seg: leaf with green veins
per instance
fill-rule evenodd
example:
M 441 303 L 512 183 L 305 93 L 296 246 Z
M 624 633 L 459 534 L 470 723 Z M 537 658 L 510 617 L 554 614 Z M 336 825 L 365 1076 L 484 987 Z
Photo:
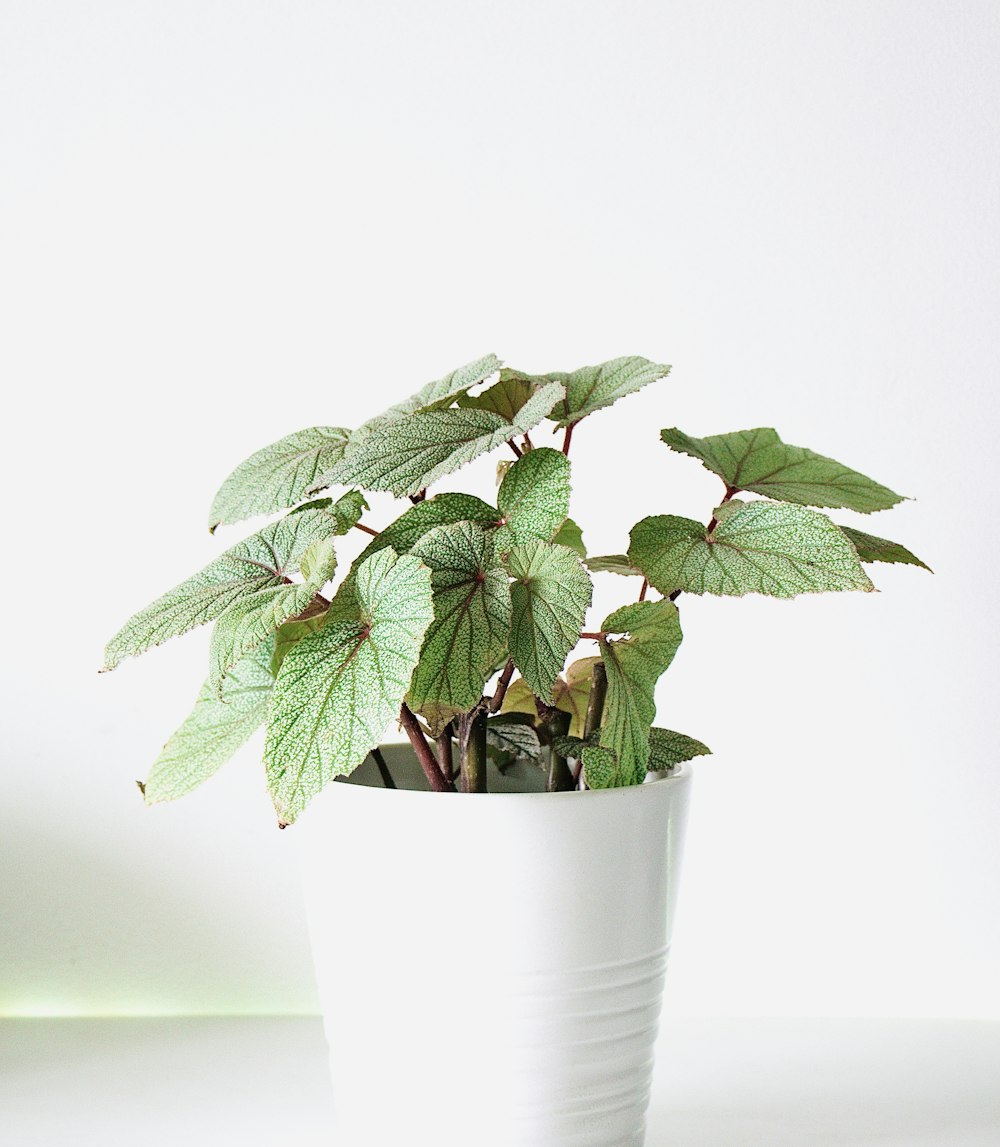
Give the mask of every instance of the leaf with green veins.
M 665 600 L 640 602 L 624 606 L 607 617 L 600 628 L 607 634 L 630 634 L 619 640 L 602 639 L 600 646 L 607 677 L 607 692 L 601 724 L 600 745 L 612 752 L 617 763 L 619 784 L 639 784 L 645 777 L 649 755 L 649 731 L 655 715 L 654 689 L 659 678 L 671 664 L 682 638 L 678 611 L 672 602 Z
M 541 747 L 537 734 L 531 722 L 517 719 L 522 714 L 509 714 L 489 718 L 487 722 L 487 744 L 502 753 L 534 759 L 540 757 Z
M 711 755 L 711 750 L 701 742 L 683 734 L 653 726 L 650 730 L 650 754 L 647 768 L 652 771 L 671 769 L 681 763 L 702 755 Z
M 498 493 L 498 506 L 502 523 L 496 533 L 496 546 L 501 553 L 513 546 L 531 539 L 549 540 L 566 518 L 570 496 L 570 462 L 562 452 L 551 448 L 539 448 L 528 451 L 514 463 L 504 477 Z
M 910 551 L 898 543 L 871 535 L 845 526 L 839 526 L 840 530 L 844 533 L 854 546 L 861 561 L 865 563 L 909 564 L 918 566 L 933 573 L 932 569 Z
M 422 712 L 429 705 L 434 734 L 453 716 L 469 709 L 480 700 L 485 683 L 499 660 L 505 656 L 511 613 L 510 593 L 507 572 L 497 558 L 492 537 L 475 523 L 464 521 L 432 529 L 415 543 L 411 552 L 428 566 L 432 573 L 434 619 L 427 632 L 407 698 L 411 709 Z
M 716 509 L 719 523 L 709 538 L 704 525 L 689 519 L 666 515 L 642 519 L 631 531 L 629 559 L 641 569 L 653 587 L 666 595 L 678 589 L 691 593 L 741 596 L 753 592 L 786 599 L 807 592 L 860 590 L 869 592 L 874 588 L 863 569 L 853 545 L 825 515 L 803 507 L 767 501 L 741 502 L 737 500 Z
M 236 522 L 254 516 L 266 514 L 292 506 L 303 500 L 314 487 L 318 477 L 333 467 L 342 457 L 348 442 L 349 431 L 338 427 L 312 427 L 295 432 L 258 451 L 236 468 L 225 480 L 216 495 L 210 512 L 209 527 L 212 533 L 221 524 Z
M 705 467 L 719 476 L 731 491 L 744 490 L 760 494 L 774 500 L 808 506 L 851 509 L 863 513 L 887 509 L 905 499 L 886 487 L 838 462 L 801 447 L 785 444 L 773 428 L 760 428 L 701 438 L 690 437 L 675 427 L 661 430 L 661 439 L 672 449 L 700 460 Z
M 355 566 L 370 555 L 387 546 L 391 546 L 399 553 L 409 552 L 415 544 L 431 530 L 437 527 L 465 521 L 476 523 L 487 528 L 496 525 L 500 516 L 497 508 L 474 496 L 461 493 L 443 493 L 412 506 L 386 527 L 373 539 L 355 562 Z
M 639 356 L 628 356 L 569 372 L 554 372 L 541 376 L 519 375 L 523 379 L 535 383 L 554 381 L 565 383 L 566 395 L 562 402 L 552 408 L 549 417 L 557 421 L 559 426 L 567 426 L 654 382 L 664 379 L 670 371 L 670 366 L 657 364 Z
M 627 555 L 619 554 L 588 557 L 584 563 L 591 572 L 607 572 L 622 576 L 643 576 L 642 570 L 632 563 Z
M 587 554 L 580 526 L 571 518 L 567 517 L 551 539 L 553 543 L 567 546 L 579 555 L 582 559 L 586 559 Z
M 351 773 L 380 741 L 387 725 L 397 717 L 433 615 L 430 572 L 414 555 L 399 556 L 389 547 L 367 559 L 358 570 L 354 591 L 358 611 L 354 620 L 331 621 L 287 650 L 276 682 L 269 712 L 265 759 L 269 789 L 281 822 L 290 824 L 322 788 L 335 777 Z
M 517 436 L 526 433 L 540 422 L 564 392 L 560 383 L 552 383 L 535 391 L 513 419 L 508 420 L 490 411 L 467 408 L 424 410 L 384 425 L 379 424 L 353 437 L 342 461 L 324 476 L 323 483 L 356 484 L 365 489 L 390 491 L 399 497 L 415 494 L 432 483 Z
M 270 670 L 272 644 L 267 642 L 233 668 L 225 680 L 221 699 L 212 681 L 206 681 L 200 690 L 192 712 L 171 736 L 153 765 L 143 788 L 145 801 L 148 805 L 178 798 L 193 790 L 225 764 L 265 720 L 274 679 Z
M 584 619 L 592 597 L 592 584 L 577 555 L 566 547 L 533 539 L 512 549 L 507 556 L 507 569 L 514 580 L 510 590 L 511 604 L 510 653 L 518 670 L 537 696 L 550 703 L 554 687 L 568 655 L 578 642 Z
M 579 736 L 568 735 L 555 738 L 552 744 L 554 751 L 559 755 L 565 758 L 580 760 L 583 749 L 589 745 L 594 745 L 598 743 L 596 737 L 588 741 Z
M 333 577 L 337 564 L 332 537 L 312 544 L 302 557 L 300 567 L 304 583 L 264 587 L 234 603 L 217 619 L 211 639 L 209 681 L 216 686 L 220 696 L 226 674 L 250 652 L 273 636 L 280 627 L 306 610 L 327 581 Z
M 538 385 L 517 372 L 505 368 L 500 371 L 499 381 L 485 391 L 477 395 L 462 394 L 458 399 L 458 406 L 487 410 L 499 415 L 508 421 L 512 420 L 536 390 Z
M 468 390 L 485 381 L 500 370 L 501 362 L 495 355 L 491 354 L 469 363 L 426 385 L 407 399 L 365 423 L 358 430 L 359 435 L 375 428 L 382 428 L 413 413 L 445 408 L 464 397 Z
M 105 670 L 113 669 L 127 656 L 136 656 L 174 636 L 178 636 L 219 617 L 233 604 L 263 589 L 285 584 L 287 574 L 297 571 L 300 558 L 310 546 L 330 535 L 333 521 L 330 514 L 321 509 L 285 517 L 238 543 L 197 573 L 172 589 L 128 620 L 107 646 L 105 652 Z
M 341 535 L 348 533 L 359 521 L 363 513 L 369 506 L 360 490 L 350 490 L 338 499 L 324 498 L 313 500 L 293 509 L 292 514 L 298 513 L 311 509 L 321 509 L 330 514 L 335 520 L 334 534 Z

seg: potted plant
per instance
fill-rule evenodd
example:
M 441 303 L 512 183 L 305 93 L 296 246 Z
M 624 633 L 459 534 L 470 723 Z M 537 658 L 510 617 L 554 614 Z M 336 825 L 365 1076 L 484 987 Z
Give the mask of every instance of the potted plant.
M 263 724 L 266 781 L 282 828 L 298 820 L 307 905 L 345 1143 L 620 1147 L 641 1144 L 690 777 L 688 761 L 709 751 L 699 740 L 655 725 L 654 687 L 682 644 L 678 599 L 686 594 L 794 596 L 819 591 L 871 590 L 867 562 L 924 564 L 901 545 L 835 523 L 819 509 L 885 510 L 902 499 L 882 484 L 763 428 L 696 439 L 673 427 L 660 432 L 665 447 L 694 457 L 721 479 L 724 491 L 706 523 L 664 513 L 636 523 L 624 554 L 589 557 L 570 511 L 570 449 L 577 426 L 592 414 L 668 374 L 668 368 L 634 356 L 566 373 L 526 375 L 489 356 L 439 379 L 354 431 L 325 426 L 299 431 L 262 449 L 231 472 L 213 500 L 209 529 L 287 510 L 130 619 L 106 647 L 106 669 L 203 623 L 213 622 L 208 673 L 191 714 L 168 741 L 141 788 L 148 804 L 179 797 L 210 776 Z M 496 506 L 468 494 L 429 489 L 473 459 L 502 447 Z M 588 630 L 593 573 L 622 577 L 626 602 Z M 368 491 L 388 491 L 411 504 L 381 529 L 363 520 Z M 337 539 L 355 529 L 371 541 L 345 572 L 337 568 Z M 546 421 L 555 426 L 558 449 L 531 440 Z M 380 747 L 386 729 L 397 721 L 408 741 Z

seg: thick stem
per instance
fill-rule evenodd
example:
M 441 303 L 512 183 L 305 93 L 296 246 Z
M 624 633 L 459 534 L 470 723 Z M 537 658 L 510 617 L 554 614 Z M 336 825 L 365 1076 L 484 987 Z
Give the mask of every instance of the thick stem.
M 522 457 L 523 452 L 513 439 L 507 441 L 507 443 L 510 447 L 516 456 L 518 458 Z
M 572 716 L 558 709 L 547 707 L 543 719 L 543 730 L 549 743 L 546 750 L 548 754 L 548 764 L 546 786 L 547 792 L 570 791 L 575 787 L 574 777 L 566 759 L 557 753 L 551 742 L 558 737 L 567 736 Z
M 437 738 L 437 756 L 439 767 L 444 777 L 449 783 L 453 781 L 452 732 L 452 727 L 450 722 Z
M 379 771 L 384 787 L 388 789 L 396 789 L 397 787 L 391 775 L 383 755 L 377 746 L 370 751 L 370 754 L 375 761 Z
M 566 427 L 562 449 L 562 453 L 567 456 L 568 456 L 572 439 L 573 431 L 576 423 L 571 423 Z
M 440 792 L 454 791 L 453 787 L 445 778 L 438 765 L 416 718 L 407 705 L 403 704 L 400 711 L 400 721 L 410 741 L 419 762 L 433 791 Z
M 487 712 L 485 707 L 480 706 L 470 712 L 462 715 L 459 720 L 459 731 L 461 790 L 466 793 L 487 793 L 487 759 L 486 744 Z
M 509 659 L 502 672 L 497 684 L 496 690 L 489 704 L 489 709 L 490 713 L 495 713 L 499 711 L 503 703 L 503 701 L 515 668 L 513 659 Z
M 585 718 L 583 733 L 583 739 L 587 740 L 600 728 L 607 692 L 607 676 L 605 666 L 601 661 L 594 665 L 592 673 L 591 686 Z

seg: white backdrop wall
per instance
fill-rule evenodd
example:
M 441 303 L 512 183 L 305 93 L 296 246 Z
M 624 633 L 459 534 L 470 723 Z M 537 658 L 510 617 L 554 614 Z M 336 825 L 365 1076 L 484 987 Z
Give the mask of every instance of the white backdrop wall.
M 937 572 L 875 567 L 882 593 L 797 600 L 684 600 L 685 645 L 658 693 L 662 721 L 709 741 L 716 754 L 700 764 L 668 1000 L 674 1013 L 1000 1016 L 996 740 L 997 532 L 989 525 L 996 490 L 1000 7 L 989 0 L 709 3 L 264 3 L 0 2 L 0 291 L 5 519 L 0 1007 L 7 1014 L 312 1012 L 316 1005 L 290 833 L 276 832 L 254 743 L 201 791 L 175 806 L 146 810 L 133 786 L 194 697 L 207 656 L 204 631 L 97 678 L 102 643 L 127 615 L 239 537 L 206 534 L 208 499 L 229 468 L 263 443 L 311 423 L 353 425 L 428 380 L 489 350 L 530 371 L 570 367 L 632 352 L 675 364 L 671 379 L 581 426 L 574 448 L 574 505 L 592 552 L 622 549 L 631 523 L 653 511 L 706 517 L 720 489 L 711 475 L 657 443 L 658 428 L 676 424 L 696 435 L 768 424 L 915 497 L 869 527 L 909 543 Z M 492 460 L 441 484 L 490 491 Z M 595 617 L 623 586 L 603 578 Z M 381 498 L 369 517 L 385 523 L 392 507 Z

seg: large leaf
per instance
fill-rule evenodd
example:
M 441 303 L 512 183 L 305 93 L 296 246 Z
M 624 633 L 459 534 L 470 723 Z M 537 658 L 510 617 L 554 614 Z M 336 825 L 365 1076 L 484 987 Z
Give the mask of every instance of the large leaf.
M 568 655 L 578 642 L 584 619 L 592 597 L 592 585 L 579 557 L 569 548 L 537 540 L 532 540 L 511 550 L 507 557 L 508 571 L 514 580 L 511 589 L 512 614 L 510 636 L 510 653 L 518 670 L 537 696 L 551 704 L 553 698 L 553 690 Z
M 600 647 L 607 675 L 607 691 L 601 724 L 600 745 L 612 753 L 616 762 L 615 783 L 625 785 L 640 783 L 644 779 L 648 766 L 650 728 L 655 715 L 654 689 L 657 681 L 670 665 L 681 642 L 682 636 L 678 612 L 673 603 L 665 599 L 657 602 L 640 602 L 624 606 L 606 618 L 601 628 L 605 634 L 629 634 L 621 639 L 603 638 Z
M 587 366 L 571 372 L 554 372 L 541 376 L 521 375 L 527 380 L 537 383 L 555 381 L 565 383 L 566 393 L 563 401 L 553 408 L 550 415 L 561 426 L 569 425 L 666 376 L 670 370 L 669 366 L 654 363 L 642 357 L 630 356 L 612 360 L 596 366 Z
M 631 532 L 629 558 L 662 594 L 679 590 L 696 594 L 741 595 L 754 592 L 784 599 L 808 592 L 873 589 L 855 550 L 841 530 L 822 514 L 802 507 L 766 501 L 743 502 L 733 501 L 717 509 L 718 525 L 709 535 L 704 525 L 693 520 L 672 516 L 655 516 L 640 521 Z
M 175 799 L 188 793 L 219 770 L 265 720 L 274 680 L 270 670 L 272 643 L 264 643 L 231 670 L 224 683 L 221 698 L 210 679 L 203 684 L 191 713 L 169 739 L 152 767 L 143 789 L 147 804 Z
M 236 522 L 253 516 L 266 514 L 295 505 L 314 487 L 318 477 L 332 468 L 341 458 L 347 445 L 349 432 L 340 427 L 312 427 L 295 432 L 258 451 L 236 468 L 226 479 L 215 496 L 209 518 L 209 529 L 214 532 L 219 524 Z
M 566 519 L 570 496 L 570 466 L 568 458 L 560 451 L 550 448 L 539 448 L 528 451 L 509 468 L 498 491 L 498 508 L 502 516 L 496 539 L 497 547 L 502 553 L 519 543 L 534 539 L 549 540 Z
M 126 656 L 139 654 L 164 641 L 217 618 L 236 602 L 246 598 L 260 590 L 285 584 L 289 574 L 297 571 L 300 558 L 311 545 L 328 537 L 335 531 L 335 520 L 324 510 L 314 509 L 283 518 L 232 547 L 200 571 L 130 618 L 105 649 L 105 669 L 114 669 Z
M 509 583 L 506 571 L 496 556 L 492 536 L 472 522 L 461 522 L 432 529 L 413 546 L 412 553 L 432 570 L 434 619 L 427 633 L 407 699 L 412 709 L 425 713 L 435 730 L 456 714 L 469 710 L 481 697 L 485 683 L 506 653 L 511 611 Z
M 904 499 L 888 488 L 836 461 L 803 448 L 783 443 L 774 428 L 760 428 L 701 438 L 692 438 L 675 427 L 661 430 L 661 438 L 671 449 L 699 459 L 705 467 L 719 476 L 731 491 L 751 491 L 775 500 L 809 506 L 850 509 L 865 513 L 889 508 Z
M 364 489 L 390 491 L 399 497 L 417 493 L 438 479 L 532 428 L 540 422 L 565 391 L 560 383 L 549 383 L 532 394 L 513 419 L 507 419 L 489 410 L 462 408 L 421 410 L 395 421 L 380 422 L 353 436 L 342 461 L 323 477 L 322 486 L 335 482 L 358 485 Z
M 910 551 L 898 543 L 862 532 L 848 527 L 840 526 L 841 530 L 853 544 L 861 561 L 867 563 L 912 564 L 933 572 L 926 564 Z
M 227 672 L 251 651 L 274 635 L 285 623 L 301 614 L 311 605 L 320 589 L 332 578 L 336 568 L 336 558 L 332 539 L 324 539 L 310 547 L 302 557 L 300 566 L 304 581 L 300 583 L 265 587 L 234 603 L 219 618 L 214 628 L 211 642 L 209 679 L 220 691 Z
M 314 796 L 334 777 L 351 773 L 381 739 L 386 727 L 398 714 L 433 614 L 429 571 L 413 555 L 398 556 L 388 547 L 370 558 L 358 569 L 354 592 L 358 610 L 355 620 L 329 622 L 291 647 L 285 655 L 276 683 L 269 714 L 265 756 L 269 789 L 281 822 L 292 823 Z
M 434 381 L 427 384 L 414 394 L 367 422 L 359 430 L 360 434 L 375 428 L 381 427 L 417 412 L 445 408 L 464 396 L 468 390 L 481 383 L 500 370 L 501 362 L 495 355 L 491 354 L 465 365 Z

